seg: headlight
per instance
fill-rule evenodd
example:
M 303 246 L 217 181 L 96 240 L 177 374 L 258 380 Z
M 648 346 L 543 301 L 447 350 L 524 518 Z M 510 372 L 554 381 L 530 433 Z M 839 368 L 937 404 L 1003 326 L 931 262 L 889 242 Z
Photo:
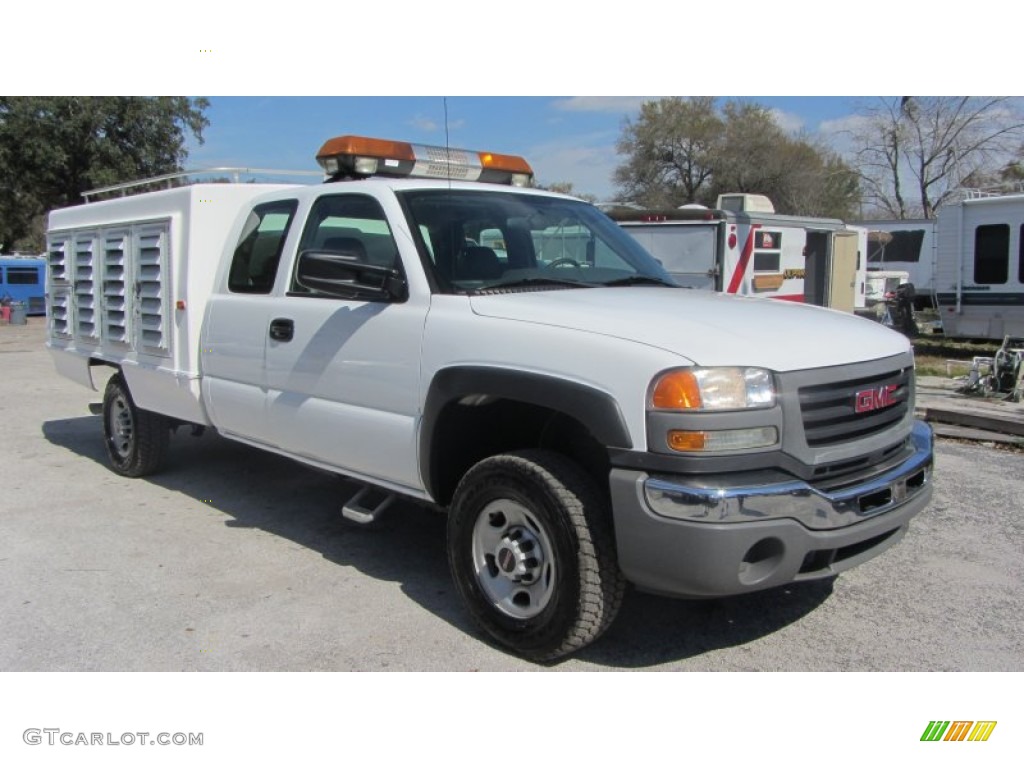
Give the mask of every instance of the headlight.
M 658 410 L 687 411 L 740 410 L 754 408 L 772 408 L 775 404 L 775 391 L 771 372 L 757 368 L 687 368 L 668 371 L 655 378 L 651 388 L 650 407 Z

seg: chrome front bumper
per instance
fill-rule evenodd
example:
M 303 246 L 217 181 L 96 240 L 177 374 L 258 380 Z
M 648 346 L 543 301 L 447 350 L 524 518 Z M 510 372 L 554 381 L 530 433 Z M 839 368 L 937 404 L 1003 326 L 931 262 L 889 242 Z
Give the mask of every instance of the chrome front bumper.
M 699 484 L 683 482 L 678 479 L 648 478 L 644 483 L 644 496 L 653 513 L 672 519 L 712 523 L 736 523 L 788 518 L 795 520 L 812 530 L 827 530 L 845 527 L 884 513 L 901 505 L 922 493 L 931 481 L 932 453 L 932 431 L 926 423 L 916 421 L 910 438 L 914 453 L 899 465 L 867 481 L 829 493 L 815 488 L 807 482 L 797 480 L 756 485 L 728 486 L 712 477 L 700 478 Z
M 739 594 L 795 582 L 827 578 L 873 558 L 901 540 L 914 516 L 926 507 L 932 495 L 932 433 L 925 423 L 915 423 L 912 433 L 913 453 L 909 458 L 871 478 L 837 490 L 825 491 L 800 481 L 760 483 L 761 473 L 741 473 L 716 477 L 653 477 L 640 470 L 612 468 L 610 481 L 617 550 L 623 574 L 640 589 L 677 596 L 709 597 Z

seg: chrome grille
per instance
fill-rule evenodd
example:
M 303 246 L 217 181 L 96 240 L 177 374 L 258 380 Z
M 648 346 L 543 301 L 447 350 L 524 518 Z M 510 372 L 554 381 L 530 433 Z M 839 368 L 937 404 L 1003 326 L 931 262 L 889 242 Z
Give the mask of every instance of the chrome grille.
M 913 395 L 913 368 L 907 367 L 876 375 L 817 385 L 801 387 L 798 392 L 803 424 L 807 445 L 812 447 L 827 446 L 880 433 L 901 421 L 907 413 Z M 856 407 L 858 395 L 883 390 L 893 385 L 891 396 L 892 403 L 858 413 Z

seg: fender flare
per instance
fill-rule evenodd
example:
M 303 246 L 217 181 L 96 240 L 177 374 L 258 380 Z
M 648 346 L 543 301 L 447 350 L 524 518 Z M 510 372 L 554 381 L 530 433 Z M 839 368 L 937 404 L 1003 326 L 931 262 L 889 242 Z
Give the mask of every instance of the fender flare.
M 433 472 L 433 438 L 438 419 L 446 406 L 466 396 L 485 395 L 544 407 L 571 417 L 586 427 L 600 443 L 609 448 L 631 449 L 633 445 L 626 422 L 616 400 L 607 393 L 586 385 L 549 375 L 489 367 L 463 366 L 443 369 L 434 376 L 425 399 L 418 439 L 418 452 L 422 479 L 433 497 L 435 490 Z

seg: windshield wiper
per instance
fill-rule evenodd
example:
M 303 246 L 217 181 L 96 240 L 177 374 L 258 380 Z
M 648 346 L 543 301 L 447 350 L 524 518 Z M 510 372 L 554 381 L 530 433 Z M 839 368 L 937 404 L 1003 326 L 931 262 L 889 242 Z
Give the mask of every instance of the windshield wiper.
M 594 287 L 598 284 L 550 277 L 526 277 L 518 279 L 495 283 L 470 291 L 473 295 L 512 288 L 542 286 L 582 288 Z
M 628 286 L 635 285 L 653 285 L 676 288 L 680 287 L 678 285 L 653 276 L 636 274 L 602 283 L 593 284 L 600 287 Z

